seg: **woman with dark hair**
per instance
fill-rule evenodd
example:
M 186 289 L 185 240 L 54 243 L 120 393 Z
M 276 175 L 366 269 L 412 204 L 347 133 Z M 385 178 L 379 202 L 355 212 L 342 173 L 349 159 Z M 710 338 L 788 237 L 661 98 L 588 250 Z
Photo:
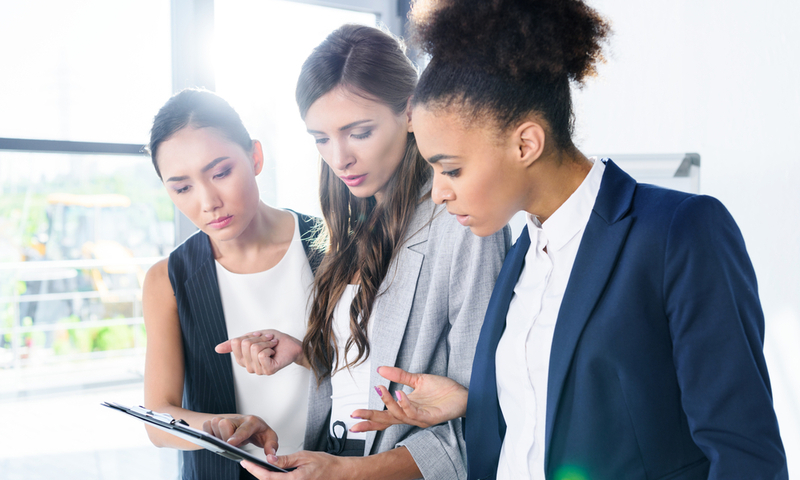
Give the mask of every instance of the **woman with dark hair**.
M 143 289 L 143 310 L 148 340 L 145 371 L 145 407 L 186 420 L 192 427 L 201 428 L 206 421 L 220 414 L 252 413 L 269 420 L 281 438 L 281 452 L 291 453 L 302 449 L 309 376 L 305 369 L 293 365 L 271 378 L 258 378 L 232 367 L 230 357 L 217 355 L 212 349 L 220 342 L 266 326 L 294 334 L 303 333 L 313 277 L 306 254 L 310 246 L 300 238 L 311 229 L 311 219 L 293 212 L 276 209 L 261 202 L 255 178 L 264 166 L 261 143 L 251 139 L 234 108 L 210 91 L 188 89 L 171 97 L 155 116 L 148 148 L 156 171 L 175 205 L 200 229 L 147 272 Z M 237 464 L 155 428 L 148 427 L 148 434 L 155 445 L 182 449 L 182 479 L 236 480 L 251 476 Z M 259 448 L 248 446 L 252 453 L 262 456 L 277 449 L 277 443 L 270 440 Z
M 414 5 L 412 24 L 422 49 L 432 56 L 414 95 L 414 125 L 420 152 L 435 168 L 432 196 L 477 235 L 492 235 L 520 210 L 527 212 L 527 225 L 507 257 L 492 296 L 476 351 L 469 390 L 445 378 L 380 367 L 382 375 L 416 389 L 410 395 L 382 396 L 389 410 L 354 412 L 368 421 L 353 428 L 358 431 L 403 422 L 423 426 L 464 415 L 470 478 L 524 479 L 787 479 L 786 460 L 773 407 L 768 374 L 762 350 L 764 326 L 755 275 L 738 228 L 728 211 L 715 199 L 637 183 L 609 159 L 586 158 L 572 142 L 571 84 L 581 85 L 594 71 L 610 27 L 595 11 L 579 0 L 419 0 Z
M 302 67 L 296 92 L 300 113 L 321 154 L 320 198 L 326 227 L 323 243 L 325 255 L 315 276 L 315 296 L 304 341 L 276 334 L 277 346 L 261 349 L 256 335 L 226 343 L 220 351 L 238 350 L 248 370 L 274 371 L 288 360 L 310 367 L 316 379 L 311 388 L 305 448 L 312 451 L 268 459 L 277 466 L 298 468 L 286 478 L 465 478 L 466 472 L 461 420 L 450 421 L 425 429 L 404 425 L 383 432 L 355 433 L 347 431 L 357 420 L 350 417 L 353 409 L 375 408 L 382 403 L 371 385 L 381 384 L 380 395 L 392 395 L 398 386 L 382 380 L 373 367 L 387 364 L 449 377 L 458 382 L 468 382 L 474 348 L 491 289 L 507 249 L 509 235 L 507 227 L 480 239 L 430 200 L 431 170 L 416 148 L 409 102 L 418 74 L 396 39 L 376 28 L 346 24 L 329 35 L 312 53 Z M 213 432 L 234 444 L 269 433 L 268 424 L 252 419 L 222 419 L 211 424 Z M 245 461 L 246 467 L 260 478 L 276 476 Z

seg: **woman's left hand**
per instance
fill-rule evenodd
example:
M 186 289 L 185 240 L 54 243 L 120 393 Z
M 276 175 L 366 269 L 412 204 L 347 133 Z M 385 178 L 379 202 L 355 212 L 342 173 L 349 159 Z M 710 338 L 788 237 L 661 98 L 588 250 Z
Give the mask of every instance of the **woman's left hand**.
M 467 408 L 468 390 L 454 380 L 447 377 L 429 374 L 420 374 L 410 373 L 396 367 L 381 366 L 377 369 L 379 374 L 392 382 L 412 387 L 414 391 L 406 395 L 401 390 L 396 391 L 397 399 L 393 398 L 390 392 L 383 386 L 376 387 L 381 398 L 386 406 L 386 410 L 357 409 L 350 417 L 365 420 L 350 427 L 350 432 L 364 432 L 374 430 L 383 430 L 394 424 L 406 424 L 424 428 L 464 416 Z
M 267 455 L 267 461 L 276 466 L 285 469 L 295 468 L 289 473 L 272 472 L 262 467 L 248 461 L 242 461 L 241 465 L 257 478 L 261 480 L 286 480 L 347 479 L 352 478 L 352 471 L 343 465 L 349 460 L 345 457 L 339 457 L 320 452 L 301 451 L 290 455 L 282 456 Z

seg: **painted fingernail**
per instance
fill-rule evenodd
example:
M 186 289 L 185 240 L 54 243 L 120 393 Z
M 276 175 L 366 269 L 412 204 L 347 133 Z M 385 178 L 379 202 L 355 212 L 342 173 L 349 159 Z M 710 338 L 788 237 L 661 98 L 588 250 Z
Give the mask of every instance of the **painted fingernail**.
M 351 418 L 356 419 L 362 420 L 362 418 L 357 416 L 351 415 Z
M 395 396 L 398 402 L 402 401 L 401 400 L 401 398 L 400 391 L 396 391 L 395 394 Z
M 381 396 L 382 396 L 382 394 L 380 388 L 376 386 L 375 389 L 378 395 Z

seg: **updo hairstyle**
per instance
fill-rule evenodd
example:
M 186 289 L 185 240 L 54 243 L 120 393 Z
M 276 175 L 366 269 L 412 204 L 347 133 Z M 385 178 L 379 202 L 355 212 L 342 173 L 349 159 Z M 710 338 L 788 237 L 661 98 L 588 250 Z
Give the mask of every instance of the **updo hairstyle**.
M 455 109 L 466 124 L 489 121 L 502 132 L 531 115 L 538 116 L 546 122 L 549 134 L 560 149 L 572 148 L 573 114 L 570 87 L 571 83 L 582 86 L 586 78 L 595 74 L 597 62 L 602 61 L 602 44 L 610 33 L 610 25 L 594 10 L 579 0 L 417 0 L 412 8 L 411 25 L 413 39 L 420 49 L 431 57 L 428 67 L 424 70 L 415 93 L 414 102 L 430 109 Z

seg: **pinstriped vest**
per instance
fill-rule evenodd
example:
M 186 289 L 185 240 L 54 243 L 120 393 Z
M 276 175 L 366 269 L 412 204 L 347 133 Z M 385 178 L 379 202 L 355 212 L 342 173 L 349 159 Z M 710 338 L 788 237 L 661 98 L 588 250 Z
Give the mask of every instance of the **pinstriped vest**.
M 229 355 L 221 355 L 214 352 L 214 347 L 227 339 L 227 332 L 210 241 L 205 233 L 198 231 L 187 239 L 170 254 L 168 264 L 169 277 L 176 299 L 184 351 L 185 376 L 184 381 L 183 408 L 204 413 L 219 414 L 236 412 L 232 367 Z M 239 464 L 207 450 L 181 451 L 181 478 L 185 480 L 239 480 L 242 469 Z M 310 245 L 314 231 L 315 218 L 298 214 L 301 238 L 313 272 L 318 265 L 322 257 L 311 250 Z

